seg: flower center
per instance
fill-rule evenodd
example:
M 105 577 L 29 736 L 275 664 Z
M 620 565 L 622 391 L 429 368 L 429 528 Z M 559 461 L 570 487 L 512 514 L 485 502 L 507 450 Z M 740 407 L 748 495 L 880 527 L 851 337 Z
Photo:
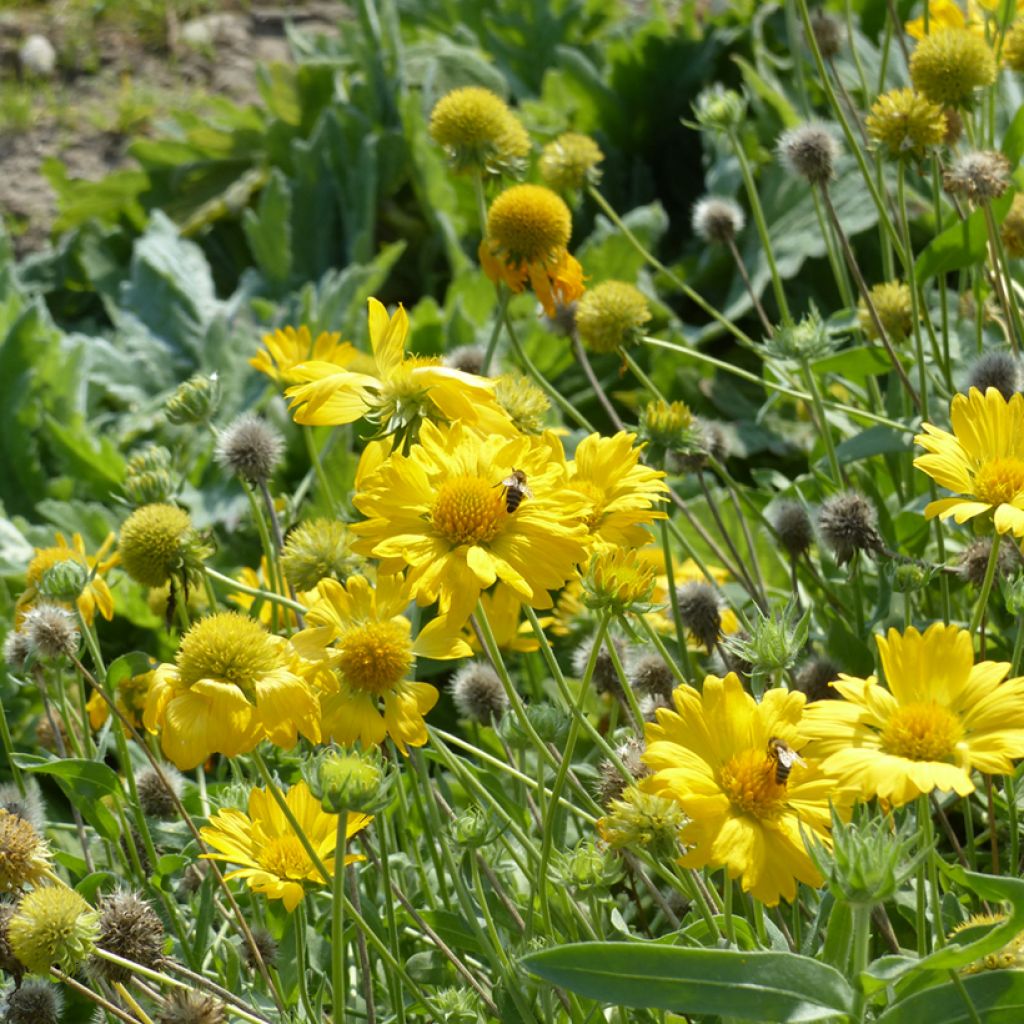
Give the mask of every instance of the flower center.
M 1024 460 L 1014 457 L 998 457 L 987 461 L 978 469 L 974 476 L 974 493 L 980 500 L 993 505 L 1012 502 L 1014 498 L 1024 490 Z
M 948 761 L 952 759 L 956 746 L 964 732 L 957 717 L 944 707 L 933 703 L 913 703 L 901 707 L 891 716 L 881 734 L 882 749 L 888 754 L 918 761 Z
M 477 477 L 463 475 L 444 482 L 438 490 L 437 497 L 431 513 L 431 523 L 453 545 L 486 543 L 494 539 L 507 515 L 504 488 L 492 485 Z
M 544 262 L 551 258 L 552 254 L 564 250 L 569 242 L 571 230 L 571 214 L 565 203 L 557 194 L 546 188 L 534 185 L 518 185 L 506 190 L 492 204 L 488 217 L 488 234 L 504 251 L 512 262 Z
M 189 687 L 203 679 L 214 679 L 232 683 L 249 695 L 253 694 L 255 681 L 282 666 L 274 641 L 258 622 L 238 613 L 227 612 L 209 616 L 196 623 L 183 638 L 176 658 L 182 683 Z
M 302 879 L 308 875 L 312 867 L 310 860 L 297 837 L 291 834 L 269 838 L 258 854 L 258 862 L 263 869 L 279 878 L 290 879 Z
M 353 627 L 343 634 L 337 645 L 340 655 L 338 666 L 346 682 L 359 690 L 377 695 L 388 692 L 405 678 L 413 662 L 408 623 L 404 621 L 372 622 Z
M 590 503 L 590 508 L 583 520 L 589 532 L 594 533 L 598 528 L 603 518 L 606 495 L 604 489 L 588 480 L 582 479 L 574 479 L 569 484 L 570 488 L 583 496 Z
M 776 783 L 776 764 L 768 755 L 766 748 L 749 748 L 731 758 L 722 768 L 720 774 L 721 787 L 735 809 L 762 819 L 778 817 L 784 807 L 786 798 L 786 786 Z

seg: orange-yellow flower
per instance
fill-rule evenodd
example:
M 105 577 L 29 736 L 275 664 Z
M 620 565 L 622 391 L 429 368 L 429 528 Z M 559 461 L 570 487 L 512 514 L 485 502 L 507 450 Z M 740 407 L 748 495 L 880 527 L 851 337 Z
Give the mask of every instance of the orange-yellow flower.
M 293 384 L 302 379 L 294 375 L 295 367 L 308 361 L 316 361 L 331 364 L 338 368 L 345 368 L 358 359 L 360 354 L 350 342 L 340 342 L 340 334 L 336 332 L 321 332 L 314 341 L 308 328 L 303 324 L 297 329 L 288 325 L 263 336 L 263 345 L 249 361 L 250 365 L 280 384 Z
M 44 574 L 55 565 L 65 561 L 75 561 L 89 571 L 88 581 L 75 602 L 84 620 L 91 625 L 97 611 L 106 620 L 112 619 L 114 611 L 113 597 L 104 577 L 110 568 L 118 564 L 120 555 L 109 553 L 116 539 L 113 533 L 109 534 L 94 555 L 88 554 L 81 534 L 75 532 L 69 545 L 62 533 L 56 532 L 54 546 L 36 549 L 26 571 L 26 586 L 16 603 L 16 619 L 19 623 L 21 618 L 40 596 L 39 589 Z M 53 598 L 47 597 L 52 603 Z

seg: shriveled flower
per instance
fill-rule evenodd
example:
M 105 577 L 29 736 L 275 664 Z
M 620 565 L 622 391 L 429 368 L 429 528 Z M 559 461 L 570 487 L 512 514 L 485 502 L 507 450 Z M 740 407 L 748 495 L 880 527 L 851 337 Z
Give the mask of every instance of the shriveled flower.
M 234 809 L 223 808 L 210 818 L 210 824 L 199 830 L 204 842 L 216 852 L 203 855 L 204 859 L 211 859 L 242 865 L 224 875 L 227 880 L 242 878 L 252 891 L 282 900 L 287 911 L 293 911 L 304 897 L 307 886 L 322 887 L 327 884 L 269 790 L 254 788 L 249 793 L 247 813 Z M 306 838 L 330 875 L 334 874 L 338 816 L 324 811 L 304 780 L 287 789 L 285 800 Z M 350 839 L 373 820 L 369 815 L 349 813 L 347 817 L 346 836 Z M 344 861 L 346 865 L 365 859 L 360 855 L 347 853 Z
M 178 577 L 195 577 L 201 570 L 202 561 L 209 550 L 192 526 L 191 518 L 185 510 L 169 504 L 150 504 L 136 509 L 122 525 L 119 537 L 119 553 L 122 567 L 131 578 L 146 587 L 157 588 Z
M 580 339 L 586 348 L 598 353 L 607 353 L 635 345 L 643 334 L 644 326 L 652 317 L 646 297 L 633 285 L 626 282 L 610 280 L 602 282 L 586 292 L 579 300 L 576 311 L 576 328 Z
M 483 346 L 475 344 L 459 345 L 448 351 L 443 358 L 444 365 L 467 373 L 481 375 L 486 351 Z
M 799 753 L 805 745 L 801 719 L 804 695 L 771 688 L 759 704 L 745 692 L 738 677 L 731 672 L 724 678 L 707 676 L 701 692 L 686 686 L 674 690 L 675 710 L 659 710 L 657 723 L 646 726 L 647 748 L 643 760 L 654 773 L 640 784 L 642 789 L 675 800 L 690 820 L 680 836 L 686 851 L 679 863 L 691 868 L 724 867 L 731 878 L 741 877 L 743 890 L 770 906 L 795 897 L 797 881 L 816 887 L 823 881 L 805 848 L 802 829 L 827 843 L 831 822 L 830 803 L 848 803 L 846 795 L 812 761 L 795 760 L 787 776 L 781 779 L 772 744 L 781 741 L 788 750 Z
M 555 316 L 558 307 L 568 305 L 584 293 L 582 266 L 567 250 L 571 232 L 571 216 L 568 206 L 556 193 L 542 186 L 518 185 L 504 191 L 493 202 L 488 213 L 486 236 L 480 244 L 479 253 L 482 269 L 493 282 L 503 281 L 513 292 L 521 292 L 529 282 L 548 316 Z
M 835 175 L 835 167 L 840 152 L 838 143 L 831 131 L 822 124 L 807 123 L 788 130 L 779 138 L 777 148 L 780 159 L 791 172 L 803 178 L 811 185 L 826 185 Z
M 284 448 L 284 441 L 280 433 L 263 418 L 253 413 L 244 413 L 233 421 L 218 437 L 215 449 L 215 459 L 224 467 L 243 479 L 256 484 L 266 482 L 273 474 L 281 458 Z
M 0 807 L 0 891 L 5 892 L 17 891 L 29 885 L 36 886 L 52 869 L 50 854 L 46 843 L 29 820 Z
M 379 744 L 389 735 L 404 754 L 407 746 L 422 746 L 427 740 L 424 716 L 438 700 L 438 691 L 430 684 L 409 680 L 417 655 L 442 660 L 468 656 L 472 651 L 459 634 L 463 621 L 452 622 L 441 615 L 413 636 L 412 624 L 403 614 L 412 599 L 413 586 L 402 576 L 379 576 L 375 588 L 362 576 L 351 576 L 344 586 L 333 579 L 322 580 L 318 587 L 319 598 L 306 613 L 307 628 L 291 637 L 292 645 L 306 661 L 319 665 L 315 677 L 320 690 L 322 733 L 342 744 Z
M 139 772 L 136 779 L 137 792 L 140 806 L 146 816 L 159 820 L 171 820 L 177 813 L 176 797 L 180 800 L 183 787 L 183 776 L 169 764 L 163 764 L 159 774 L 152 768 L 147 768 Z
M 702 240 L 709 243 L 726 243 L 734 238 L 742 231 L 745 224 L 745 218 L 742 208 L 733 199 L 717 196 L 705 196 L 694 204 L 691 216 L 692 231 Z
M 914 324 L 912 296 L 909 285 L 898 280 L 876 284 L 870 290 L 869 295 L 880 323 L 888 338 L 894 341 L 902 341 L 912 333 Z M 862 297 L 858 302 L 857 314 L 859 327 L 869 339 L 878 340 L 878 334 L 874 319 Z
M 263 738 L 286 749 L 294 745 L 300 733 L 314 743 L 320 741 L 319 709 L 315 695 L 293 669 L 292 657 L 285 639 L 268 634 L 259 622 L 234 612 L 220 612 L 196 621 L 182 639 L 173 664 L 161 664 L 155 671 L 143 717 L 147 731 L 160 734 L 163 753 L 181 770 L 194 768 L 216 752 L 232 757 L 252 750 Z
M 784 550 L 794 559 L 798 559 L 809 550 L 814 540 L 814 533 L 812 524 L 806 508 L 798 501 L 788 500 L 779 503 L 770 514 L 769 520 Z
M 943 174 L 943 184 L 946 191 L 955 195 L 961 195 L 973 202 L 984 203 L 1002 196 L 1011 184 L 1010 175 L 1011 168 L 1008 158 L 999 151 L 971 151 L 960 156 Z
M 281 554 L 281 565 L 286 577 L 299 592 L 313 591 L 322 579 L 331 578 L 344 582 L 349 576 L 362 570 L 363 560 L 352 550 L 353 538 L 346 523 L 339 520 L 321 517 L 298 525 L 287 534 Z
M 840 779 L 840 784 L 858 788 L 864 798 L 876 796 L 897 806 L 937 789 L 963 796 L 975 792 L 972 770 L 988 774 L 1012 773 L 1014 760 L 1024 755 L 1024 678 L 1006 679 L 1011 664 L 986 661 L 975 664 L 970 632 L 957 626 L 935 623 L 922 634 L 912 626 L 901 634 L 894 629 L 876 638 L 887 689 L 873 676 L 864 679 L 843 675 L 833 686 L 845 700 L 819 702 L 808 707 L 804 716 L 804 732 L 813 741 L 808 753 L 823 760 L 822 768 Z
M 598 831 L 603 842 L 612 849 L 648 850 L 653 857 L 660 859 L 676 859 L 681 852 L 681 837 L 688 823 L 687 817 L 677 801 L 666 795 L 643 790 L 635 786 L 627 786 L 618 797 L 610 800 L 607 814 L 598 821 Z
M 38 887 L 23 895 L 7 929 L 8 941 L 15 956 L 32 973 L 46 975 L 54 963 L 66 971 L 73 971 L 87 958 L 94 948 L 98 932 L 98 915 L 77 892 L 62 885 Z
M 314 341 L 307 326 L 296 327 L 285 326 L 263 336 L 263 347 L 249 360 L 249 364 L 279 384 L 294 384 L 301 380 L 292 373 L 297 365 L 312 361 L 331 364 L 339 368 L 346 368 L 361 355 L 350 342 L 341 342 L 339 332 L 321 332 Z
M 537 435 L 542 433 L 546 427 L 546 418 L 551 406 L 550 402 L 543 390 L 527 377 L 513 373 L 506 373 L 494 379 L 494 396 L 498 404 L 509 418 L 514 428 L 521 433 Z
M 11 629 L 5 636 L 2 651 L 3 662 L 14 672 L 19 672 L 23 670 L 33 654 L 32 646 L 26 633 L 22 630 Z
M 942 144 L 945 138 L 947 125 L 943 107 L 908 88 L 890 90 L 878 97 L 864 123 L 870 137 L 887 149 L 889 156 L 895 159 L 910 157 L 920 161 L 934 148 Z
M 882 548 L 882 540 L 877 529 L 877 511 L 864 496 L 854 491 L 849 491 L 832 496 L 821 504 L 818 516 L 818 527 L 822 539 L 831 551 L 838 565 L 843 565 L 852 560 L 857 553 L 863 551 L 873 555 Z
M 681 621 L 684 627 L 692 634 L 696 641 L 710 651 L 717 642 L 722 632 L 721 600 L 715 588 L 705 581 L 694 580 L 683 583 L 678 589 L 676 597 Z
M 602 174 L 598 166 L 604 159 L 604 154 L 594 140 L 589 136 L 574 131 L 562 134 L 543 148 L 539 162 L 539 172 L 546 185 L 559 192 L 572 192 L 583 188 L 588 185 L 598 185 Z
M 985 580 L 993 542 L 999 541 L 1000 546 L 996 567 L 997 578 L 1007 579 L 1022 566 L 1021 559 L 1013 544 L 999 534 L 994 537 L 981 537 L 971 542 L 960 555 L 957 566 L 961 578 L 975 587 L 980 588 Z
M 466 719 L 485 725 L 493 725 L 501 718 L 508 706 L 508 698 L 500 678 L 490 665 L 481 661 L 472 661 L 460 668 L 453 678 L 451 684 L 452 697 L 459 714 Z
M 618 765 L 610 759 L 602 760 L 599 765 L 598 781 L 594 791 L 602 807 L 609 808 L 614 800 L 619 799 L 627 787 L 649 775 L 649 770 L 642 760 L 645 747 L 643 739 L 634 737 L 627 740 L 616 749 L 615 754 L 628 774 L 625 778 Z
M 430 116 L 429 132 L 434 141 L 443 148 L 455 173 L 480 172 L 494 175 L 505 174 L 518 177 L 524 168 L 531 146 L 529 136 L 519 120 L 501 97 L 486 88 L 475 86 L 467 86 L 450 91 L 436 103 Z
M 104 950 L 153 970 L 159 970 L 165 958 L 164 945 L 165 934 L 162 922 L 150 904 L 135 892 L 123 891 L 99 897 L 99 926 L 97 944 Z M 104 958 L 92 955 L 89 965 L 91 973 L 112 983 L 117 982 L 127 984 L 133 976 L 131 970 Z
M 27 611 L 41 597 L 40 588 L 45 574 L 57 564 L 70 560 L 87 570 L 87 581 L 73 602 L 87 624 L 91 624 L 97 612 L 106 620 L 112 619 L 114 611 L 113 597 L 104 577 L 120 561 L 117 553 L 110 554 L 116 536 L 110 533 L 93 555 L 88 554 L 82 535 L 75 532 L 69 545 L 62 532 L 55 535 L 55 546 L 35 549 L 25 573 L 26 585 L 15 606 L 15 618 L 18 623 Z
M 1011 205 L 1000 226 L 1000 236 L 1007 254 L 1010 258 L 1019 259 L 1024 257 L 1024 193 L 1019 192 L 1014 195 Z
M 627 665 L 629 683 L 640 696 L 657 696 L 669 699 L 677 683 L 675 674 L 660 654 L 653 652 L 632 652 Z
M 363 478 L 353 504 L 368 518 L 350 528 L 360 539 L 356 547 L 361 553 L 381 560 L 381 573 L 399 572 L 408 565 L 410 582 L 421 605 L 440 599 L 442 611 L 460 626 L 468 617 L 482 591 L 501 579 L 532 607 L 551 607 L 549 592 L 565 584 L 584 557 L 586 500 L 567 484 L 567 469 L 559 442 L 553 435 L 508 437 L 497 435 L 481 436 L 460 422 L 442 426 L 424 423 L 419 442 L 407 455 L 396 452 Z M 512 475 L 517 470 L 525 476 L 525 488 L 517 505 L 509 500 L 509 487 L 518 487 Z
M 30 608 L 25 615 L 22 624 L 22 629 L 32 651 L 37 656 L 48 658 L 63 658 L 77 655 L 80 643 L 80 634 L 72 613 L 60 605 L 44 603 L 37 603 Z
M 461 420 L 485 429 L 506 430 L 509 422 L 493 398 L 493 383 L 487 379 L 443 366 L 439 357 L 410 356 L 404 352 L 410 321 L 401 305 L 391 317 L 378 299 L 369 299 L 369 332 L 373 356 L 371 372 L 355 372 L 324 361 L 312 360 L 293 366 L 292 377 L 299 382 L 287 389 L 295 422 L 307 425 L 337 425 L 351 423 L 365 417 L 378 427 L 378 437 L 394 435 L 396 443 L 413 443 L 423 420 L 452 421 Z
M 984 394 L 974 387 L 968 395 L 958 394 L 952 398 L 950 416 L 953 434 L 928 423 L 923 424 L 924 432 L 913 439 L 928 452 L 916 458 L 914 464 L 939 484 L 961 495 L 930 502 L 925 509 L 925 517 L 954 518 L 958 524 L 992 511 L 995 529 L 999 533 L 1012 532 L 1016 537 L 1024 536 L 1024 396 L 1017 392 L 1008 400 L 992 386 Z
M 622 431 L 608 437 L 593 433 L 580 441 L 570 464 L 568 486 L 586 501 L 585 519 L 591 546 L 609 545 L 639 548 L 650 541 L 650 533 L 643 527 L 667 516 L 659 507 L 667 498 L 668 487 L 664 482 L 665 473 L 648 466 L 639 461 L 644 447 L 636 444 L 636 434 Z
M 996 66 L 993 53 L 984 39 L 966 29 L 953 27 L 931 32 L 920 40 L 910 58 L 909 71 L 914 88 L 930 100 L 944 107 L 969 107 L 974 100 L 976 90 L 992 85 L 996 78 Z
M 155 1016 L 156 1024 L 226 1024 L 228 1018 L 224 1004 L 214 996 L 192 989 L 174 989 L 169 992 L 164 1003 Z
M 655 568 L 640 557 L 635 549 L 609 547 L 596 549 L 590 558 L 583 580 L 583 601 L 589 607 L 596 610 L 605 610 L 613 614 L 621 615 L 631 611 L 641 613 L 649 608 L 656 581 Z
M 1008 352 L 993 351 L 984 354 L 975 362 L 971 368 L 968 380 L 968 390 L 975 388 L 984 394 L 990 386 L 997 389 L 1008 402 L 1013 394 L 1021 389 L 1022 380 L 1020 363 L 1017 358 Z

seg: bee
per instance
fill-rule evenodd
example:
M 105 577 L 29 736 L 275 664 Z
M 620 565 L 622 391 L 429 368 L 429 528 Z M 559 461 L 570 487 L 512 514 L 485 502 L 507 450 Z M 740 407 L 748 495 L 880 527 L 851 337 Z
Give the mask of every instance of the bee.
M 511 475 L 507 477 L 495 486 L 501 486 L 505 488 L 506 511 L 512 515 L 519 507 L 524 497 L 533 497 L 533 493 L 527 485 L 527 478 L 525 472 L 519 469 L 513 468 Z
M 776 737 L 772 737 L 768 740 L 767 751 L 769 759 L 775 763 L 775 778 L 776 784 L 781 786 L 786 784 L 793 767 L 796 763 L 806 768 L 806 762 L 782 740 Z

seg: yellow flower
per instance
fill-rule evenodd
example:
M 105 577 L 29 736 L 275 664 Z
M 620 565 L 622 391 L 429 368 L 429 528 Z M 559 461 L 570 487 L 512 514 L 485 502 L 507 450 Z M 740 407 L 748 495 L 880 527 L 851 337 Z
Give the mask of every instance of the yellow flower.
M 925 448 L 927 453 L 916 458 L 913 464 L 941 485 L 964 496 L 932 501 L 925 509 L 925 517 L 954 518 L 958 524 L 993 510 L 995 530 L 1000 533 L 1011 532 L 1016 536 L 1024 536 L 1024 396 L 1015 393 L 1008 402 L 996 388 L 989 387 L 984 394 L 972 387 L 968 396 L 957 394 L 952 399 L 950 415 L 953 434 L 927 423 L 922 424 L 925 433 L 915 436 L 915 443 Z
M 539 642 L 530 623 L 522 614 L 523 603 L 512 588 L 499 582 L 491 591 L 482 593 L 479 598 L 498 647 L 502 651 L 530 652 L 539 649 Z M 462 637 L 470 646 L 474 654 L 481 652 L 480 641 L 471 626 L 467 624 L 462 633 Z M 544 629 L 553 620 L 549 617 L 540 617 L 538 621 Z
M 592 434 L 580 441 L 570 466 L 569 487 L 584 497 L 587 503 L 586 522 L 592 544 L 637 547 L 650 542 L 650 535 L 642 526 L 667 516 L 656 505 L 666 500 L 667 486 L 663 483 L 664 472 L 651 468 L 639 462 L 643 446 L 634 446 L 636 434 L 620 432 L 610 437 Z
M 494 200 L 488 213 L 486 237 L 480 243 L 479 256 L 483 270 L 493 282 L 503 281 L 514 293 L 522 292 L 528 281 L 548 315 L 554 317 L 558 306 L 566 306 L 584 293 L 582 266 L 567 251 L 571 230 L 571 214 L 567 205 L 554 191 L 538 185 L 517 185 L 504 191 Z
M 838 777 L 841 784 L 857 786 L 864 797 L 877 796 L 898 806 L 936 789 L 966 795 L 975 791 L 971 770 L 992 774 L 1011 773 L 1014 759 L 1024 756 L 1024 677 L 1005 680 L 1011 665 L 987 661 L 975 664 L 970 632 L 956 626 L 935 623 L 922 634 L 912 627 L 902 634 L 891 628 L 886 638 L 876 636 L 887 689 L 873 676 L 863 679 L 843 675 L 832 685 L 846 700 L 817 701 L 804 714 L 804 732 L 813 741 L 809 752 L 823 760 L 822 769 Z
M 279 384 L 292 384 L 301 379 L 294 375 L 295 367 L 308 361 L 325 362 L 341 368 L 346 367 L 361 355 L 350 342 L 340 342 L 340 332 L 321 332 L 314 341 L 307 326 L 301 325 L 298 329 L 288 325 L 263 336 L 263 347 L 249 360 L 249 364 Z
M 977 89 L 993 85 L 997 71 L 994 55 L 984 39 L 963 28 L 946 28 L 931 33 L 919 42 L 911 56 L 909 68 L 913 87 L 928 99 L 941 106 L 957 107 L 970 105 Z
M 604 154 L 593 139 L 584 134 L 569 132 L 562 134 L 544 147 L 539 162 L 539 172 L 547 185 L 560 192 L 570 192 L 599 182 L 601 174 L 598 164 L 604 160 Z
M 969 0 L 968 14 L 966 18 L 959 5 L 953 0 L 928 0 L 928 28 L 926 32 L 924 16 L 907 22 L 904 27 L 907 34 L 918 40 L 924 39 L 926 35 L 946 29 L 967 29 L 980 36 L 984 36 L 984 26 L 978 14 L 974 0 Z M 995 0 L 978 0 L 978 5 L 989 11 L 994 9 Z
M 19 815 L 10 812 L 5 808 L 0 808 L 0 892 L 17 892 L 27 885 L 37 886 L 53 869 L 49 849 L 32 824 Z
M 419 443 L 407 455 L 395 452 L 362 482 L 353 504 L 368 518 L 350 529 L 361 538 L 355 549 L 381 560 L 381 571 L 389 574 L 410 566 L 409 581 L 421 605 L 440 599 L 442 613 L 449 615 L 454 625 L 461 626 L 472 611 L 481 592 L 501 579 L 532 607 L 551 607 L 549 592 L 562 586 L 585 556 L 583 542 L 587 533 L 579 518 L 586 513 L 584 499 L 566 486 L 566 465 L 560 443 L 554 435 L 508 437 L 499 435 L 480 436 L 459 423 L 439 427 L 429 422 L 423 425 Z M 517 469 L 525 474 L 529 492 L 511 512 L 506 482 Z
M 468 656 L 472 650 L 458 635 L 462 620 L 452 626 L 444 617 L 434 619 L 412 640 L 412 623 L 402 614 L 412 600 L 411 586 L 400 576 L 380 577 L 374 589 L 363 576 L 355 575 L 343 585 L 330 578 L 318 583 L 319 598 L 307 613 L 308 628 L 294 635 L 291 643 L 302 658 L 316 666 L 315 677 L 321 688 L 321 713 L 323 734 L 342 744 L 379 744 L 389 735 L 404 754 L 407 746 L 422 746 L 428 738 L 423 717 L 438 700 L 438 691 L 431 685 L 407 679 L 418 655 L 441 660 Z
M 295 744 L 299 732 L 313 742 L 320 741 L 319 710 L 315 696 L 293 669 L 286 640 L 268 634 L 258 622 L 234 611 L 212 614 L 194 624 L 181 640 L 175 664 L 162 664 L 156 669 L 143 716 L 144 725 L 151 734 L 162 729 L 161 742 L 164 753 L 181 771 L 195 767 L 216 752 L 231 757 L 251 751 L 263 738 L 287 749 Z
M 946 119 L 942 107 L 908 88 L 890 90 L 877 98 L 865 122 L 868 135 L 887 149 L 890 156 L 894 158 L 912 156 L 919 160 L 923 159 L 930 150 L 942 144 L 947 130 Z
M 114 610 L 113 597 L 103 576 L 112 567 L 119 563 L 119 554 L 108 555 L 115 540 L 115 534 L 109 534 L 95 554 L 88 556 L 82 534 L 74 533 L 70 546 L 63 534 L 58 532 L 55 536 L 55 546 L 36 549 L 26 571 L 26 588 L 16 601 L 16 622 L 18 622 L 40 596 L 39 587 L 45 572 L 63 561 L 73 561 L 89 570 L 89 579 L 76 601 L 77 608 L 86 622 L 91 624 L 97 611 L 106 620 L 112 619 Z M 48 602 L 53 603 L 53 597 L 47 597 Z
M 432 111 L 429 127 L 430 135 L 445 151 L 456 173 L 476 171 L 497 175 L 504 173 L 517 176 L 522 172 L 531 147 L 530 138 L 518 118 L 498 95 L 485 88 L 470 86 L 453 90 L 439 100 Z
M 116 685 L 114 699 L 115 706 L 136 729 L 141 725 L 143 713 L 155 672 L 151 670 L 135 676 L 125 676 Z M 106 699 L 99 693 L 94 691 L 87 702 L 86 706 L 92 730 L 99 730 L 110 716 L 109 706 Z
M 290 913 L 304 898 L 306 884 L 325 886 L 325 880 L 310 858 L 284 814 L 268 790 L 252 788 L 248 802 L 248 813 L 233 809 L 220 809 L 200 831 L 203 841 L 216 851 L 202 857 L 243 865 L 225 874 L 226 879 L 243 878 L 254 892 L 266 894 L 270 899 L 281 899 Z M 310 844 L 331 876 L 334 872 L 337 831 L 337 815 L 325 813 L 303 780 L 285 793 L 285 800 Z M 349 839 L 368 825 L 373 817 L 351 813 L 347 817 L 346 834 Z M 365 859 L 360 855 L 346 854 L 345 865 Z
M 295 612 L 291 609 L 245 592 L 239 591 L 228 595 L 227 600 L 249 614 L 258 603 L 258 613 L 255 617 L 267 628 L 273 628 L 275 621 L 280 628 L 292 629 L 298 625 Z M 286 581 L 282 579 L 275 588 L 269 584 L 269 568 L 267 560 L 263 555 L 258 571 L 248 567 L 243 567 L 238 574 L 238 581 L 251 588 L 260 589 L 290 599 L 292 596 Z M 296 592 L 295 599 L 308 607 L 316 597 L 315 592 Z
M 583 577 L 584 603 L 592 609 L 604 608 L 616 614 L 622 615 L 629 611 L 646 611 L 650 605 L 656 582 L 655 569 L 638 549 L 603 546 L 595 549 L 592 554 Z
M 893 340 L 899 341 L 904 339 L 913 331 L 913 307 L 911 291 L 908 285 L 898 280 L 873 285 L 869 293 L 880 323 L 888 336 Z M 878 337 L 874 321 L 863 298 L 858 301 L 858 322 L 867 337 L 873 339 Z
M 702 693 L 687 686 L 674 690 L 675 710 L 658 709 L 657 722 L 646 727 L 647 749 L 642 759 L 654 773 L 639 784 L 642 789 L 676 800 L 690 820 L 679 836 L 687 849 L 680 863 L 689 867 L 724 867 L 731 878 L 742 877 L 742 889 L 768 905 L 795 898 L 797 880 L 816 887 L 823 882 L 805 847 L 800 828 L 827 843 L 830 823 L 829 801 L 837 802 L 836 780 L 823 774 L 812 762 L 794 764 L 787 779 L 779 782 L 777 761 L 769 753 L 769 740 L 775 738 L 797 752 L 805 746 L 800 723 L 805 700 L 803 694 L 770 688 L 759 705 L 743 688 L 737 676 L 731 672 L 723 679 L 711 675 L 705 679 Z
M 401 305 L 391 318 L 379 300 L 369 299 L 369 329 L 373 358 L 373 372 L 358 373 L 321 360 L 311 360 L 293 367 L 292 376 L 300 382 L 287 389 L 296 423 L 312 425 L 336 425 L 354 422 L 364 417 L 379 425 L 380 436 L 394 434 L 399 440 L 413 440 L 423 419 L 450 421 L 461 420 L 491 429 L 509 429 L 508 419 L 494 400 L 492 381 L 441 365 L 440 358 L 405 356 L 405 345 L 409 327 L 407 314 Z

